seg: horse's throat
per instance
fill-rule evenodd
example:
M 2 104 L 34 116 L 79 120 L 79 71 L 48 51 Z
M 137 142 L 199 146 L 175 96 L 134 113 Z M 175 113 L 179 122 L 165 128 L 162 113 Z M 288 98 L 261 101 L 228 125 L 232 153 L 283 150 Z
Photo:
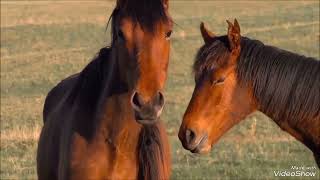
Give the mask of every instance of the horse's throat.
M 135 121 L 133 112 L 129 100 L 130 96 L 129 92 L 124 94 L 116 95 L 109 97 L 107 101 L 104 115 L 101 121 L 101 128 L 99 133 L 105 137 L 105 141 L 107 145 L 110 149 L 116 153 L 133 153 L 136 151 L 137 143 L 137 139 L 139 138 L 139 134 L 141 129 L 141 125 L 140 125 Z

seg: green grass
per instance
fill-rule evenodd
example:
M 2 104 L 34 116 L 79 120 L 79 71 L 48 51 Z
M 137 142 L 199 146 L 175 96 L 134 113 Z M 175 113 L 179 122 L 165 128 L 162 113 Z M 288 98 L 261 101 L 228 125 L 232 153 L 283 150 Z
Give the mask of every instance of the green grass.
M 235 18 L 239 20 L 242 30 L 242 34 L 275 46 L 309 56 L 320 58 L 319 41 L 319 1 L 270 1 L 266 2 L 238 1 L 224 3 L 223 1 L 172 1 L 170 5 L 170 11 L 176 24 L 173 35 L 168 79 L 165 92 L 167 103 L 162 117 L 166 124 L 172 147 L 172 160 L 173 166 L 172 179 L 230 179 L 234 178 L 249 179 L 253 178 L 274 179 L 273 170 L 288 170 L 293 165 L 316 166 L 311 151 L 286 133 L 280 130 L 268 117 L 258 112 L 252 115 L 228 132 L 214 147 L 211 153 L 203 156 L 195 155 L 183 149 L 177 137 L 177 133 L 180 125 L 182 116 L 190 98 L 194 86 L 191 68 L 196 50 L 203 44 L 198 28 L 201 21 L 205 21 L 212 31 L 218 34 L 225 34 L 227 28 L 225 20 Z M 35 158 L 38 136 L 42 126 L 42 110 L 45 97 L 48 91 L 62 79 L 82 69 L 102 46 L 110 42 L 109 32 L 105 30 L 106 22 L 114 6 L 114 2 L 95 1 L 91 2 L 61 1 L 52 2 L 48 1 L 1 1 L 1 153 L 1 179 L 36 179 Z M 318 179 L 320 171 L 316 169 Z

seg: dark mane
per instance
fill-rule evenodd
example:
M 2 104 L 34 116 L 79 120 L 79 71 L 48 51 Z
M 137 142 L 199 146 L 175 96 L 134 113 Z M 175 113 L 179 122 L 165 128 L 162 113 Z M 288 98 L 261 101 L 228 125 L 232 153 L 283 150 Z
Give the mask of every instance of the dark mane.
M 102 48 L 98 54 L 81 72 L 78 80 L 75 86 L 72 90 L 71 96 L 69 96 L 69 100 L 73 107 L 77 109 L 75 113 L 78 117 L 74 117 L 77 119 L 77 127 L 73 127 L 84 137 L 91 138 L 93 132 L 95 129 L 94 124 L 95 126 L 94 120 L 88 122 L 88 119 L 98 119 L 99 106 L 103 104 L 98 100 L 104 99 L 112 93 L 114 86 L 113 79 L 115 66 L 115 62 L 109 57 L 111 52 L 111 48 Z
M 318 117 L 320 112 L 320 62 L 314 58 L 302 56 L 294 53 L 279 49 L 275 47 L 265 45 L 261 42 L 256 40 L 252 40 L 248 38 L 242 37 L 241 42 L 241 52 L 237 66 L 237 77 L 240 83 L 244 85 L 251 85 L 253 88 L 253 95 L 261 106 L 260 109 L 275 120 L 276 122 L 287 121 L 294 125 L 308 119 L 313 119 Z M 215 39 L 212 44 L 201 47 L 197 55 L 193 68 L 196 76 L 200 76 L 224 65 L 228 60 L 230 53 L 228 49 L 228 42 L 226 36 L 222 36 Z
M 61 152 L 59 155 L 59 179 L 69 179 L 69 162 L 70 150 L 72 139 L 72 135 L 74 131 L 78 132 L 79 134 L 87 139 L 91 139 L 94 134 L 100 109 L 102 103 L 104 103 L 103 99 L 112 93 L 112 86 L 115 66 L 115 62 L 109 57 L 111 49 L 109 48 L 102 48 L 98 54 L 80 73 L 76 83 L 69 94 L 64 105 L 65 107 L 61 107 L 61 115 L 70 115 L 66 117 L 53 117 L 57 119 L 66 119 L 62 123 L 64 124 L 61 129 L 60 144 Z M 73 107 L 69 110 L 72 113 L 65 112 L 69 107 Z
M 275 47 L 265 45 L 259 41 L 244 38 L 241 43 L 241 53 L 239 61 L 238 59 L 237 72 L 239 81 L 245 84 L 251 83 L 255 97 L 261 106 L 260 109 L 270 116 L 276 121 L 290 121 L 290 124 L 295 125 L 300 123 L 308 119 L 313 119 L 319 116 L 320 106 L 319 98 L 320 100 L 320 62 L 314 58 L 302 56 L 291 52 L 279 49 Z

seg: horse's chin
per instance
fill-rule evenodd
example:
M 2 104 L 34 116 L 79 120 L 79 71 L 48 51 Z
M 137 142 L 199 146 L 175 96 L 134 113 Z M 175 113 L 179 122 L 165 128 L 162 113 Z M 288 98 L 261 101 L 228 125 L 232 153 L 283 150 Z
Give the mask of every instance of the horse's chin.
M 211 145 L 208 145 L 204 146 L 198 147 L 192 150 L 190 150 L 190 152 L 198 154 L 203 154 L 201 155 L 209 154 L 211 151 Z
M 156 119 L 136 119 L 136 122 L 144 126 L 147 125 L 148 126 L 156 124 L 158 122 L 158 118 Z

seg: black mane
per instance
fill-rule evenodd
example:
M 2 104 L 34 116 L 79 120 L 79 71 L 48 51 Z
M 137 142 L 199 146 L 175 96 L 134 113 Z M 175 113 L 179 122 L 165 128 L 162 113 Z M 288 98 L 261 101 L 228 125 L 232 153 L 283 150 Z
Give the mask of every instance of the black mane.
M 77 121 L 72 123 L 75 125 L 74 130 L 78 131 L 82 136 L 89 139 L 92 137 L 97 125 L 100 118 L 100 107 L 102 108 L 106 98 L 112 94 L 118 86 L 114 79 L 116 70 L 116 64 L 114 59 L 110 58 L 111 48 L 102 48 L 98 54 L 82 71 L 79 75 L 77 83 L 72 90 L 72 92 L 68 99 L 72 107 L 76 108 L 74 115 L 78 117 L 71 118 Z
M 264 45 L 262 42 L 244 37 L 241 38 L 241 53 L 237 63 L 237 78 L 240 83 L 244 85 L 249 85 L 253 87 L 253 94 L 260 105 L 260 110 L 264 112 L 278 122 L 289 120 L 293 126 L 302 121 L 318 117 L 320 113 L 320 62 L 313 58 L 303 56 L 271 46 Z M 230 54 L 227 36 L 222 36 L 215 39 L 212 44 L 201 47 L 197 55 L 193 68 L 196 76 L 201 76 L 206 73 L 211 72 L 227 63 Z

